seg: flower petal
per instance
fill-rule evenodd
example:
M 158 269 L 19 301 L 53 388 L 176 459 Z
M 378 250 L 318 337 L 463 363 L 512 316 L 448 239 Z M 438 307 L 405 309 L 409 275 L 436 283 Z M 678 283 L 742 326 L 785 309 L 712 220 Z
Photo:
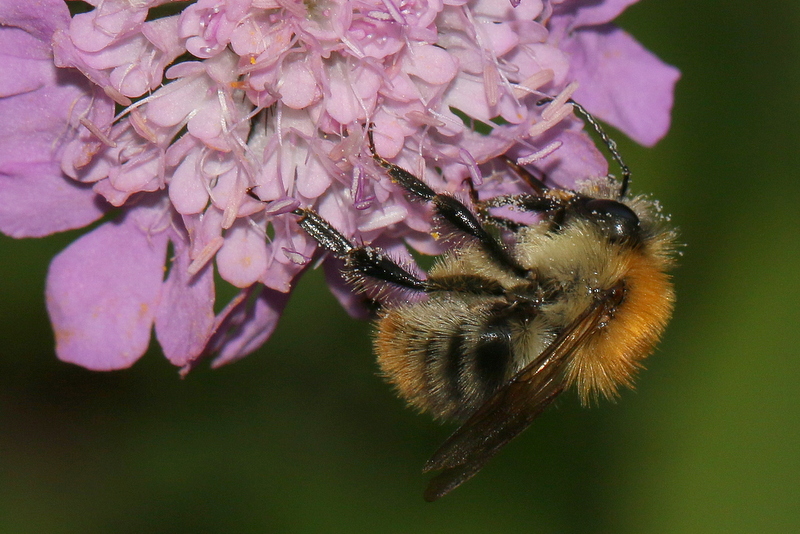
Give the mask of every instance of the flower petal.
M 561 8 L 556 12 L 560 13 L 568 12 L 572 18 L 571 28 L 576 28 L 599 25 L 607 23 L 613 20 L 618 16 L 629 6 L 638 2 L 640 0 L 604 0 L 599 2 L 588 0 L 574 0 L 571 2 L 564 2 Z
M 169 186 L 169 194 L 172 204 L 179 213 L 186 215 L 200 213 L 208 205 L 209 195 L 208 191 L 203 181 L 203 177 L 198 168 L 199 151 L 193 150 L 187 154 L 174 171 Z
M 188 244 L 180 240 L 173 240 L 175 248 L 175 256 L 168 276 L 163 285 L 162 294 L 155 320 L 155 329 L 156 337 L 163 350 L 165 356 L 176 366 L 182 366 L 198 357 L 203 351 L 213 331 L 215 317 L 213 309 L 215 297 L 213 271 L 210 263 L 193 276 L 187 271 L 191 261 Z
M 294 61 L 285 68 L 284 73 L 278 86 L 281 92 L 281 99 L 284 104 L 294 109 L 301 109 L 307 107 L 319 98 L 320 92 L 313 74 L 303 61 Z
M 612 25 L 606 25 L 592 30 L 579 30 L 563 43 L 563 48 L 572 54 L 570 73 L 581 84 L 573 97 L 590 112 L 623 131 L 640 144 L 651 146 L 664 136 L 669 129 L 675 84 L 681 75 L 676 68 L 663 62 L 624 31 Z
M 55 257 L 49 269 L 46 291 L 47 306 L 55 332 L 57 356 L 62 360 L 96 370 L 111 370 L 129 367 L 145 352 L 149 344 L 150 332 L 159 301 L 167 242 L 166 234 L 146 234 L 140 227 L 139 221 L 130 211 L 120 223 L 109 222 L 80 238 Z
M 0 231 L 14 238 L 33 237 L 40 237 L 56 232 L 82 227 L 100 218 L 105 210 L 105 202 L 89 187 L 78 184 L 62 175 L 57 162 L 27 162 L 16 167 L 5 162 L 0 162 Z
M 40 41 L 49 43 L 50 38 L 56 29 L 65 28 L 69 25 L 70 19 L 69 11 L 64 0 L 29 0 L 24 2 L 10 2 L 6 1 L 0 2 L 0 25 L 7 27 L 17 27 L 30 34 Z
M 90 188 L 67 179 L 61 172 L 58 148 L 62 146 L 64 133 L 69 127 L 70 113 L 75 111 L 76 103 L 91 96 L 90 84 L 74 70 L 58 70 L 47 55 L 43 59 L 36 53 L 38 40 L 16 28 L 6 27 L 0 30 L 0 80 L 17 79 L 17 82 L 0 81 L 0 92 L 5 97 L 0 100 L 0 231 L 15 237 L 36 237 L 84 226 L 101 217 L 104 212 L 104 204 Z M 96 104 L 112 109 L 110 99 Z M 6 70 L 13 67 L 18 70 L 12 73 Z
M 404 57 L 404 63 L 405 71 L 411 75 L 417 76 L 426 82 L 435 85 L 439 85 L 447 83 L 455 77 L 457 73 L 458 65 L 452 55 L 445 50 L 435 46 L 427 44 L 419 44 L 410 49 L 410 54 Z
M 535 164 L 547 177 L 561 187 L 573 189 L 577 187 L 577 180 L 606 176 L 608 172 L 608 162 L 591 139 L 586 133 L 567 130 L 556 135 L 551 141 L 562 143 L 555 151 Z
M 252 285 L 263 275 L 267 267 L 267 258 L 265 242 L 265 236 L 260 234 L 244 220 L 238 220 L 228 231 L 225 237 L 225 242 L 216 257 L 220 276 L 235 286 L 242 288 Z
M 216 368 L 244 357 L 259 347 L 267 340 L 274 330 L 289 298 L 289 293 L 284 293 L 267 288 L 264 288 L 254 302 L 250 299 L 244 299 L 225 316 L 217 334 L 210 344 L 210 349 L 219 348 L 218 356 L 212 363 L 212 367 Z

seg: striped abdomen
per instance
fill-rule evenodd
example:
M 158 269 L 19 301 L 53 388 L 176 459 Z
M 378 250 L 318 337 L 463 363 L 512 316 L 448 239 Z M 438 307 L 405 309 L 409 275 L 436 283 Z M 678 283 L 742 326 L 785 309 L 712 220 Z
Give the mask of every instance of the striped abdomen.
M 476 409 L 548 344 L 551 337 L 537 319 L 536 304 L 527 300 L 510 301 L 501 296 L 495 297 L 477 296 L 445 292 L 431 294 L 429 300 L 389 310 L 379 321 L 375 346 L 379 364 L 383 373 L 409 403 L 438 417 L 463 419 Z

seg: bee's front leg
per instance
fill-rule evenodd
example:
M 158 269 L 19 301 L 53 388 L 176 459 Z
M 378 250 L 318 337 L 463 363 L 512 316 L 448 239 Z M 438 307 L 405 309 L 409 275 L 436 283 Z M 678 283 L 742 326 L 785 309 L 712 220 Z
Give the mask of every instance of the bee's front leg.
M 291 213 L 300 216 L 299 225 L 324 248 L 345 263 L 345 273 L 358 284 L 362 283 L 365 278 L 373 278 L 416 291 L 429 291 L 428 282 L 420 279 L 401 266 L 394 260 L 381 251 L 372 247 L 354 245 L 328 222 L 311 209 L 296 209 Z

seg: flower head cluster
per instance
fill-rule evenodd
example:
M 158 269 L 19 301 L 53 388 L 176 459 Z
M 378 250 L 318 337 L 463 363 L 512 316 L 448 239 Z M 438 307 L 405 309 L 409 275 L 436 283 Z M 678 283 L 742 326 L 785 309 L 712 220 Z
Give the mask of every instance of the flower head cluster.
M 632 0 L 524 0 L 200 0 L 188 5 L 161 0 L 93 0 L 91 10 L 72 16 L 62 0 L 0 1 L 1 76 L 0 231 L 16 237 L 40 236 L 105 220 L 64 250 L 52 262 L 47 283 L 47 304 L 55 330 L 58 357 L 96 370 L 129 367 L 147 348 L 152 328 L 168 359 L 181 367 L 213 353 L 217 365 L 242 357 L 262 344 L 274 329 L 291 289 L 317 248 L 289 213 L 298 206 L 311 206 L 347 236 L 363 242 L 377 242 L 402 257 L 406 244 L 426 253 L 438 252 L 425 205 L 411 202 L 385 176 L 370 156 L 366 129 L 373 128 L 376 153 L 419 175 L 436 190 L 460 193 L 468 181 L 484 196 L 520 191 L 521 185 L 491 164 L 504 153 L 541 170 L 558 185 L 569 186 L 577 179 L 607 174 L 606 164 L 565 102 L 573 96 L 592 112 L 645 144 L 653 144 L 667 131 L 677 70 L 661 62 L 611 22 Z M 241 290 L 233 300 L 215 313 L 214 269 L 222 279 Z M 329 274 L 334 292 L 354 312 L 355 304 L 331 269 Z M 544 95 L 558 96 L 549 105 L 536 105 Z

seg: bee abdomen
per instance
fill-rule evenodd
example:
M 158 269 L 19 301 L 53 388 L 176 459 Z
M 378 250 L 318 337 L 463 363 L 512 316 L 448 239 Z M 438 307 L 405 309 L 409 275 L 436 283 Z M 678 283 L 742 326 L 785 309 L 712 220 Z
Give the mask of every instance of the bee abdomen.
M 411 404 L 438 417 L 462 419 L 468 416 L 513 376 L 519 366 L 514 337 L 516 317 L 512 314 L 497 313 L 497 306 L 509 306 L 505 303 L 491 302 L 477 308 L 460 301 L 435 299 L 391 311 L 379 321 L 376 348 L 379 364 L 386 378 L 397 387 L 401 395 Z

